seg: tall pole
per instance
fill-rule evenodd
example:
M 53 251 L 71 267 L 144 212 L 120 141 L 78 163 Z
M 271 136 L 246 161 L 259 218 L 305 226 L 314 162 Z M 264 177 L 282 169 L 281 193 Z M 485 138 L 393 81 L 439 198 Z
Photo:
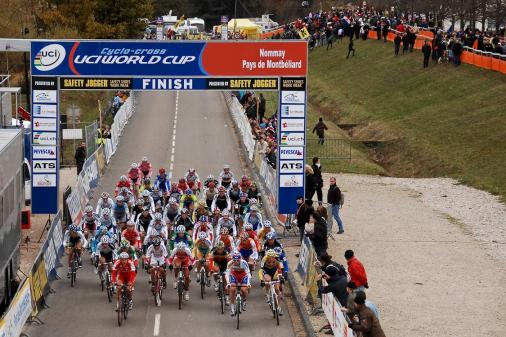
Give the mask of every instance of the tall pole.
M 234 13 L 234 19 L 238 18 L 237 17 L 237 0 L 235 0 Z

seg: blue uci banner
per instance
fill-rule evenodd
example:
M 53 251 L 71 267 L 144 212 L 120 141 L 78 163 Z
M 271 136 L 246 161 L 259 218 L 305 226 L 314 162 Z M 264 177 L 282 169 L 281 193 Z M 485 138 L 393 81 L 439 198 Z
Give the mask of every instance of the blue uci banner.
M 79 41 L 71 42 L 49 41 L 33 41 L 31 45 L 31 65 L 33 75 L 63 76 L 67 75 L 80 76 L 93 75 L 112 76 L 129 74 L 129 76 L 144 75 L 162 76 L 166 75 L 177 76 L 203 76 L 207 75 L 201 64 L 201 54 L 206 46 L 205 42 L 169 43 L 118 41 Z

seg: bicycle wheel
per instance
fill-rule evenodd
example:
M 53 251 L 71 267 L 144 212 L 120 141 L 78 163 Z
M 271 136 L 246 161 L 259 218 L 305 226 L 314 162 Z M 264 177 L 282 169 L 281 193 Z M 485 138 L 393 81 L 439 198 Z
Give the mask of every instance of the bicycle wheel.
M 242 305 L 242 300 L 240 296 L 239 296 L 236 301 L 236 308 L 237 324 L 236 329 L 239 330 L 239 329 L 240 323 L 239 325 L 240 320 L 240 316 Z
M 206 283 L 206 276 L 205 269 L 203 268 L 201 268 L 200 275 L 201 294 L 201 298 L 204 299 L 204 295 Z
M 178 307 L 180 311 L 182 307 L 183 291 L 183 285 L 180 279 L 178 282 L 178 301 L 179 299 L 178 306 Z
M 221 309 L 221 313 L 224 314 L 225 310 L 225 294 L 223 285 L 223 281 L 221 280 L 220 279 L 219 287 L 219 291 L 218 295 L 220 299 Z
M 123 325 L 122 324 L 123 319 L 122 306 L 123 306 L 122 301 L 120 302 L 118 301 L 117 315 L 118 325 L 119 326 Z
M 160 306 L 161 304 L 161 288 L 160 281 L 158 278 L 155 282 L 155 290 L 154 294 L 155 304 L 156 306 Z
M 126 320 L 128 316 L 129 306 L 129 300 L 125 293 L 123 301 L 123 314 L 124 320 Z M 126 292 L 126 290 L 123 291 Z
M 279 306 L 278 299 L 276 294 L 274 294 L 273 297 L 273 303 L 274 313 L 274 317 L 276 320 L 277 325 L 279 326 Z
M 105 274 L 102 270 L 101 272 L 100 270 L 99 275 L 101 286 L 101 291 L 103 292 L 105 288 L 105 279 L 104 274 Z
M 71 267 L 71 287 L 73 287 L 75 283 L 76 279 L 76 276 L 78 264 L 76 255 L 74 253 L 74 255 Z
M 106 280 L 107 292 L 108 302 L 112 302 L 112 290 L 111 286 L 110 281 L 109 279 Z

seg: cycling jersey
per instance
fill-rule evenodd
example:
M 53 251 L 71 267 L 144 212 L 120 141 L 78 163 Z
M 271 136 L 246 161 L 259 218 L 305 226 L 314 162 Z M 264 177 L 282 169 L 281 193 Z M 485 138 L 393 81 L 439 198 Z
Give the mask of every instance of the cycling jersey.
M 113 264 L 112 277 L 112 281 L 114 284 L 117 280 L 120 283 L 125 283 L 132 286 L 135 282 L 136 274 L 136 269 L 134 264 L 132 260 L 126 260 L 126 264 L 123 260 L 118 260 Z
M 167 174 L 162 174 L 164 175 L 157 175 L 155 182 L 155 185 L 160 191 L 165 192 L 169 191 L 170 189 L 170 182 L 168 177 Z
M 96 249 L 95 254 L 96 254 L 102 257 L 106 260 L 106 263 L 110 263 L 113 262 L 114 249 L 115 249 L 114 245 L 109 243 L 105 244 L 100 242 L 97 246 Z
M 239 201 L 239 194 L 242 192 L 238 189 L 232 188 L 228 193 L 230 199 L 233 203 L 237 202 L 238 199 Z
M 268 241 L 265 241 L 265 243 L 263 245 L 261 253 L 260 253 L 262 257 L 264 256 L 266 251 L 270 249 L 275 249 L 273 248 L 279 247 L 282 249 L 283 249 L 282 244 L 278 241 L 275 239 L 273 243 L 271 244 L 268 243 Z
M 100 198 L 97 203 L 95 211 L 96 214 L 100 216 L 102 214 L 102 210 L 106 208 L 112 209 L 114 202 L 111 198 L 107 198 L 104 202 L 104 198 Z
M 121 238 L 129 241 L 130 245 L 136 248 L 140 248 L 140 241 L 141 243 L 140 235 L 138 231 L 134 229 L 133 230 L 125 229 L 122 233 Z
M 261 216 L 260 212 L 257 212 L 256 216 L 252 215 L 250 211 L 249 213 L 246 214 L 244 221 L 246 223 L 250 223 L 253 225 L 253 229 L 258 232 L 262 227 L 263 225 L 262 226 L 263 221 L 262 220 L 262 214 Z
M 93 231 L 96 229 L 98 222 L 99 219 L 97 215 L 93 213 L 91 216 L 85 213 L 82 218 L 80 226 L 82 229 L 86 228 L 92 231 Z
M 231 204 L 230 200 L 226 194 L 224 195 L 216 194 L 214 197 L 211 207 L 212 211 L 217 208 L 221 211 L 226 210 L 224 209 L 230 210 L 231 206 Z
M 131 168 L 128 173 L 128 177 L 134 184 L 139 185 L 140 185 L 142 172 L 141 172 L 139 168 Z
M 240 263 L 237 265 L 232 261 L 229 262 L 227 267 L 226 276 L 229 284 L 234 285 L 250 285 L 251 276 L 249 266 L 246 261 L 241 259 Z
M 250 238 L 254 240 L 257 251 L 261 250 L 260 249 L 260 242 L 256 232 L 253 230 L 246 230 Z
M 158 236 L 165 240 L 169 239 L 168 238 L 168 230 L 166 225 L 162 225 L 161 229 L 156 229 L 154 226 L 150 225 L 145 235 L 144 244 L 145 245 L 151 244 L 150 243 L 153 238 Z
M 192 194 L 193 195 L 183 195 L 180 200 L 180 207 L 183 208 L 189 208 L 191 204 L 193 204 L 197 202 L 198 200 L 196 196 Z
M 239 208 L 239 213 L 240 215 L 244 215 L 249 212 L 250 208 L 250 203 L 248 199 L 247 199 L 243 202 L 240 201 L 242 200 L 238 200 L 236 203 L 236 204 Z
M 209 178 L 204 181 L 204 186 L 207 188 L 209 188 L 209 183 L 214 183 L 214 186 L 217 187 L 219 183 L 218 180 L 217 180 L 213 178 L 211 179 Z
M 227 234 L 223 234 L 218 237 L 217 241 L 221 241 L 225 244 L 225 248 L 229 251 L 231 252 L 235 250 L 235 246 L 234 243 L 233 238 L 231 235 Z
M 261 266 L 259 272 L 259 279 L 263 281 L 263 276 L 266 274 L 270 276 L 272 280 L 274 280 L 278 279 L 278 275 L 280 270 L 284 269 L 282 264 L 277 258 L 273 257 L 269 257 L 265 256 L 262 260 L 261 262 Z
M 218 222 L 216 230 L 217 233 L 221 233 L 221 228 L 226 228 L 228 229 L 230 234 L 235 238 L 237 236 L 237 232 L 235 222 L 234 220 L 230 218 L 226 219 L 222 217 L 222 218 L 219 219 Z
M 169 205 L 168 204 L 165 208 L 165 218 L 171 222 L 173 222 L 175 219 L 179 214 L 179 209 L 177 205 L 174 206 L 176 207 L 173 207 Z
M 205 223 L 197 222 L 194 227 L 193 232 L 193 239 L 195 242 L 200 232 L 204 232 L 208 234 L 207 235 L 209 239 L 212 243 L 214 237 L 213 232 L 213 228 L 211 224 L 209 223 Z
M 191 238 L 188 233 L 184 233 L 184 236 L 182 237 L 177 234 L 173 235 L 169 243 L 169 247 L 170 251 L 174 250 L 176 244 L 180 242 L 182 242 L 186 244 L 190 249 L 193 247 L 193 242 Z
M 264 227 L 258 231 L 258 239 L 262 241 L 263 241 L 268 232 L 274 232 L 275 234 L 275 230 L 271 227 Z
M 211 241 L 207 239 L 203 240 L 197 240 L 194 245 L 193 250 L 193 254 L 194 258 L 198 260 L 206 258 L 211 251 L 212 245 Z
M 149 261 L 150 266 L 155 266 L 159 265 L 160 266 L 165 265 L 166 259 L 168 253 L 166 248 L 163 244 L 157 247 L 153 245 L 149 246 L 149 247 L 146 252 L 146 257 Z
M 152 164 L 146 161 L 146 162 L 141 161 L 138 165 L 139 170 L 141 171 L 144 177 L 150 177 L 152 174 Z
M 137 216 L 136 225 L 137 223 L 137 230 L 142 230 L 145 232 L 146 232 L 148 228 L 150 223 L 154 220 L 150 212 L 147 216 L 144 216 L 142 213 Z
M 193 190 L 194 186 L 199 189 L 201 188 L 201 183 L 199 177 L 197 173 L 189 174 L 191 173 L 187 172 L 184 177 L 189 187 Z
M 215 247 L 211 250 L 209 260 L 210 268 L 214 270 L 214 264 L 218 264 L 220 272 L 225 272 L 227 268 L 228 261 L 230 260 L 230 256 L 229 255 L 230 251 L 225 248 L 220 253 L 216 247 Z
M 188 247 L 186 247 L 182 250 L 174 249 L 171 253 L 170 257 L 169 258 L 169 264 L 174 264 L 172 263 L 176 261 L 181 262 L 182 267 L 183 266 L 188 266 L 193 264 L 194 262 L 191 251 Z
M 258 254 L 254 240 L 250 238 L 246 239 L 248 240 L 240 240 L 237 244 L 237 249 L 245 260 L 248 260 L 250 257 L 254 260 L 258 258 Z
M 120 205 L 116 202 L 113 207 L 113 216 L 117 222 L 125 222 L 128 220 L 129 216 L 129 212 L 128 207 L 126 203 L 124 203 Z
M 64 247 L 74 247 L 78 242 L 82 242 L 82 246 L 84 249 L 87 245 L 87 241 L 84 235 L 81 231 L 77 231 L 71 234 L 69 230 L 66 230 L 64 235 L 63 242 Z
M 214 200 L 214 198 L 218 193 L 216 188 L 211 188 L 213 189 L 207 188 L 204 193 L 205 195 L 206 204 L 208 208 L 211 208 Z
M 176 217 L 175 224 L 176 227 L 180 225 L 184 226 L 187 232 L 188 231 L 193 230 L 194 226 L 193 222 L 192 221 L 189 217 L 183 218 L 182 215 L 178 215 L 180 216 Z

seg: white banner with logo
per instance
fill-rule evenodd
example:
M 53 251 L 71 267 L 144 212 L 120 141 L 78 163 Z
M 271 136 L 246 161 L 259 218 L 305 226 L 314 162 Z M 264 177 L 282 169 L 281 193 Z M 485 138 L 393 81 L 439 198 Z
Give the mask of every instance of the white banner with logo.
M 352 329 L 348 328 L 348 324 L 345 315 L 341 310 L 342 306 L 340 304 L 335 298 L 331 292 L 326 294 L 322 294 L 322 307 L 326 317 L 332 329 L 334 336 L 341 337 L 354 337 L 354 333 Z M 326 281 L 324 279 L 322 284 L 326 285 Z
M 124 128 L 133 114 L 134 112 L 134 98 L 131 96 L 127 98 L 114 117 L 114 121 L 111 127 L 111 139 L 106 140 L 106 145 L 105 149 L 106 161 L 108 163 L 110 159 L 114 154 L 119 143 L 119 139 Z M 133 92 L 130 94 L 133 95 Z
M 225 99 L 231 113 L 235 124 L 239 132 L 247 151 L 249 160 L 253 160 L 253 158 L 255 147 L 255 141 L 252 134 L 252 130 L 244 110 L 242 106 L 235 96 L 228 92 L 225 95 Z
M 29 279 L 25 279 L 25 281 L 21 288 L 17 293 L 14 298 L 7 311 L 0 321 L 0 337 L 17 337 L 21 334 L 24 324 L 31 315 L 32 309 L 31 291 Z

